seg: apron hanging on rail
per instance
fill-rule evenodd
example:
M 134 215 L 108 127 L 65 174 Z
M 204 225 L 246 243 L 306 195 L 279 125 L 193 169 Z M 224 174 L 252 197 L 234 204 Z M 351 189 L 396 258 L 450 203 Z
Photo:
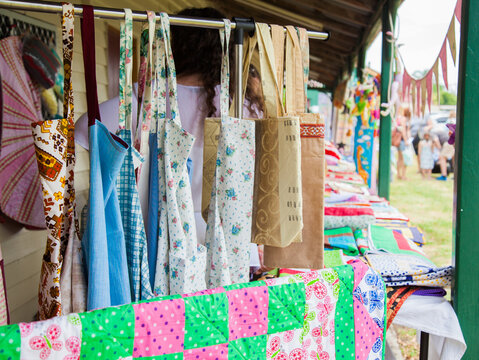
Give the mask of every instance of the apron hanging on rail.
M 209 203 L 209 209 L 206 234 L 206 246 L 208 250 L 207 271 L 207 284 L 209 288 L 228 285 L 241 282 L 248 282 L 249 276 L 252 204 L 254 182 L 255 150 L 255 122 L 251 120 L 243 120 L 228 116 L 229 100 L 229 83 L 230 79 L 229 62 L 229 43 L 231 26 L 229 20 L 225 20 L 225 28 L 219 30 L 223 54 L 221 73 L 220 107 L 221 119 L 206 118 L 205 123 L 205 130 L 209 122 L 220 122 L 220 128 L 217 145 L 216 156 L 216 164 L 212 188 L 206 189 L 211 196 Z
M 85 310 L 85 298 L 86 292 L 78 233 L 78 226 L 75 214 L 74 168 L 75 162 L 73 90 L 71 80 L 71 68 L 73 52 L 74 20 L 74 7 L 70 4 L 64 4 L 62 18 L 63 55 L 64 73 L 64 118 L 57 120 L 48 120 L 32 123 L 32 129 L 39 172 L 43 190 L 43 198 L 47 231 L 47 246 L 43 256 L 39 288 L 39 318 L 43 320 L 56 316 Z
M 178 110 L 176 74 L 171 47 L 169 18 L 166 13 L 161 13 L 161 29 L 157 32 L 156 47 L 157 54 L 155 83 L 156 87 L 154 98 L 156 108 L 154 112 L 157 133 L 158 169 L 158 216 L 157 259 L 154 290 L 158 295 L 179 294 L 193 292 L 205 289 L 206 247 L 197 243 L 197 238 L 191 188 L 187 168 L 187 161 L 195 138 L 182 128 Z M 171 112 L 167 113 L 167 101 Z
M 117 136 L 110 133 L 106 127 L 101 123 L 98 102 L 96 82 L 94 25 L 93 8 L 89 6 L 83 6 L 82 33 L 83 55 L 87 96 L 89 132 L 90 183 L 87 224 L 83 239 L 83 246 L 88 279 L 88 310 L 123 304 L 131 302 L 131 298 L 124 233 L 116 187 L 119 173 L 129 146 Z
M 132 145 L 132 78 L 133 28 L 132 13 L 130 9 L 125 9 L 125 19 L 120 28 L 120 76 L 119 97 L 120 101 L 119 108 L 119 129 L 116 135 L 129 146 L 117 180 L 117 186 L 120 209 L 124 232 L 129 275 L 132 297 L 132 301 L 144 300 L 153 297 L 150 282 L 146 236 L 138 193 L 135 173 L 134 158 L 136 157 L 141 164 L 143 158 Z

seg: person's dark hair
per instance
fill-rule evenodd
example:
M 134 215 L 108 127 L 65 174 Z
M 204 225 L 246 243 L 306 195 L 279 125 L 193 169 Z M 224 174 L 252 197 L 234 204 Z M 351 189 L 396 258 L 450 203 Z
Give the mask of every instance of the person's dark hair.
M 261 81 L 261 77 L 258 71 L 255 66 L 251 64 L 249 69 L 249 73 L 245 95 L 245 98 L 249 100 L 248 107 L 250 113 L 254 113 L 256 110 L 264 113 L 264 100 Z
M 206 93 L 206 107 L 205 112 L 208 117 L 213 116 L 217 110 L 214 102 L 216 85 L 220 84 L 222 52 L 218 30 L 179 26 L 171 25 L 172 40 L 172 50 L 175 62 L 177 76 L 185 76 L 195 74 L 199 74 Z M 264 101 L 262 93 L 260 74 L 255 67 L 251 65 L 250 70 L 245 97 L 249 100 L 249 110 L 254 113 L 254 109 L 264 111 Z M 189 8 L 181 11 L 176 15 L 205 18 L 222 19 L 226 17 L 224 14 L 213 8 Z M 230 98 L 232 98 L 234 91 L 233 37 L 231 37 L 229 50 L 230 60 Z
M 206 92 L 206 113 L 208 117 L 213 116 L 217 110 L 214 102 L 215 92 L 215 88 L 220 82 L 220 73 L 222 56 L 220 40 L 218 30 L 178 26 L 171 25 L 172 41 L 172 50 L 175 62 L 177 76 L 186 75 L 199 74 Z M 191 8 L 180 11 L 177 15 L 182 16 L 186 16 L 219 19 L 225 18 L 225 15 L 213 8 Z M 230 46 L 230 64 L 232 64 L 232 46 Z M 234 89 L 230 81 L 230 94 Z M 232 45 L 232 38 L 229 44 Z M 233 79 L 233 73 L 230 78 Z

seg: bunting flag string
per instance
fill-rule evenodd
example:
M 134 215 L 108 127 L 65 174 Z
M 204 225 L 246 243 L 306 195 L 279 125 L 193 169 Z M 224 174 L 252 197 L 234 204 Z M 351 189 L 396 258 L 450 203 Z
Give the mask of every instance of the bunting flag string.
M 458 0 L 455 7 L 454 12 L 446 35 L 438 55 L 432 67 L 424 77 L 417 79 L 411 76 L 406 69 L 398 50 L 397 50 L 404 69 L 402 83 L 402 97 L 403 101 L 409 101 L 412 103 L 414 112 L 417 116 L 424 115 L 426 104 L 431 112 L 433 85 L 432 81 L 433 74 L 436 82 L 438 100 L 439 98 L 439 63 L 441 63 L 441 69 L 445 86 L 448 90 L 449 86 L 447 76 L 447 48 L 448 46 L 455 66 L 457 60 L 456 53 L 455 18 L 461 24 L 461 12 L 462 0 Z

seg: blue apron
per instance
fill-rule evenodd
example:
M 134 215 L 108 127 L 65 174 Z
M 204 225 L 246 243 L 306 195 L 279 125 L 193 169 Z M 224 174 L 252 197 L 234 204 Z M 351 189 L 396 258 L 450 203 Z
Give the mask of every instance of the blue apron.
M 131 302 L 130 286 L 128 273 L 125 241 L 116 186 L 116 180 L 129 147 L 126 143 L 116 136 L 110 133 L 100 120 L 96 84 L 93 7 L 83 6 L 82 32 L 83 54 L 84 58 L 89 124 L 90 178 L 90 185 L 87 224 L 83 239 L 83 245 L 88 281 L 87 310 L 123 304 Z

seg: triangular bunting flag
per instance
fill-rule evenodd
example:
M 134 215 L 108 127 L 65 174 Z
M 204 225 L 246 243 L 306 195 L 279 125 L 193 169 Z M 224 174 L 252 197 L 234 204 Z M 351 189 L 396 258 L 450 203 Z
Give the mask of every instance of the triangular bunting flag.
M 450 26 L 447 33 L 447 39 L 449 43 L 449 46 L 451 53 L 454 65 L 456 65 L 456 46 L 455 27 L 455 17 L 453 16 Z
M 438 65 L 439 61 L 437 58 L 436 61 L 433 66 L 432 70 L 434 74 L 436 82 L 437 100 L 438 104 L 440 104 L 440 91 L 439 82 Z
M 431 112 L 432 98 L 432 78 L 433 72 L 431 69 L 426 76 L 426 84 L 427 96 L 427 100 L 429 111 L 430 112 Z
M 427 82 L 426 78 L 424 78 L 420 81 L 421 85 L 421 114 L 424 114 L 425 112 L 427 96 L 426 94 L 427 92 Z
M 462 0 L 458 0 L 456 4 L 455 11 L 454 13 L 459 23 L 461 23 L 461 16 L 462 4 Z
M 422 81 L 421 80 L 417 80 L 416 82 L 416 86 L 417 104 L 417 116 L 421 116 L 421 85 Z
M 447 72 L 447 62 L 446 43 L 446 39 L 445 39 L 440 51 L 439 56 L 440 61 L 441 59 L 441 65 L 444 82 L 447 89 L 448 89 Z

